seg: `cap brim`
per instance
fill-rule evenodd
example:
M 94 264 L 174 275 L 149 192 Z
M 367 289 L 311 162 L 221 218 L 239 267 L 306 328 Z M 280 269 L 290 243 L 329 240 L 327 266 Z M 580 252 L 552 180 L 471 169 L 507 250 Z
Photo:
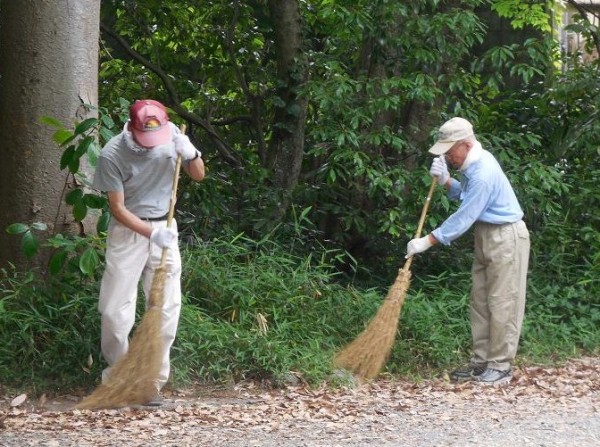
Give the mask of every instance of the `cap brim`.
M 433 146 L 429 149 L 429 153 L 433 154 L 434 155 L 441 155 L 445 153 L 453 146 L 455 142 L 453 141 L 451 142 L 438 142 Z
M 141 131 L 132 128 L 132 131 L 135 137 L 135 140 L 141 145 L 145 147 L 153 147 L 166 144 L 171 140 L 171 129 L 168 123 L 157 130 L 147 131 Z

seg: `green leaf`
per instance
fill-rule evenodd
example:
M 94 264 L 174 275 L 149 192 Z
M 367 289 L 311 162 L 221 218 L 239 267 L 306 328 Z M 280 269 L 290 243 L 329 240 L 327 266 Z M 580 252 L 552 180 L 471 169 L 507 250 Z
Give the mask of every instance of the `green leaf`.
M 55 132 L 53 136 L 53 140 L 61 146 L 67 143 L 72 140 L 75 136 L 72 132 L 66 129 L 59 129 L 59 130 Z
M 107 201 L 106 197 L 95 194 L 85 194 L 83 197 L 83 202 L 87 207 L 95 209 L 103 209 L 107 205 Z
M 38 252 L 39 244 L 38 240 L 32 232 L 29 230 L 24 233 L 21 243 L 21 247 L 23 252 L 27 258 L 31 258 Z
M 47 125 L 58 129 L 63 128 L 63 124 L 60 121 L 53 117 L 47 116 L 42 116 L 40 119 L 40 123 L 45 124 Z
M 68 166 L 70 172 L 74 174 L 76 174 L 79 170 L 80 163 L 79 161 L 79 157 L 75 156 L 74 156 L 72 160 L 70 162 Z
M 103 127 L 100 128 L 100 130 L 105 129 L 103 130 L 108 131 L 108 129 L 113 128 L 115 125 L 114 121 L 110 116 L 110 115 L 103 114 L 101 117 L 101 123 Z
M 102 139 L 107 142 L 108 141 L 113 137 L 114 137 L 114 133 L 108 129 L 103 127 L 99 129 L 99 133 Z
M 88 208 L 82 201 L 76 203 L 73 207 L 73 215 L 76 221 L 80 222 L 81 221 L 87 216 Z
M 64 265 L 67 259 L 68 253 L 65 251 L 57 251 L 51 258 L 49 264 L 49 270 L 50 274 L 54 275 L 58 274 Z
M 65 169 L 66 167 L 70 165 L 75 155 L 75 147 L 73 146 L 68 146 L 63 152 L 62 157 L 61 155 L 60 166 L 61 170 Z
M 75 130 L 75 134 L 79 135 L 84 133 L 98 124 L 99 120 L 95 118 L 88 118 L 76 126 Z
M 10 225 L 9 225 L 5 231 L 9 234 L 17 235 L 15 234 L 22 234 L 28 231 L 29 231 L 29 226 L 25 224 L 21 223 L 15 223 Z
M 108 212 L 103 212 L 99 219 L 98 220 L 96 227 L 97 232 L 99 233 L 103 233 L 107 232 L 109 221 L 110 223 L 111 214 Z
M 90 146 L 94 141 L 93 137 L 88 136 L 82 139 L 77 146 L 76 151 L 77 156 L 80 158 L 87 153 L 87 151 Z
M 77 188 L 77 189 L 72 190 L 68 193 L 67 194 L 65 198 L 65 202 L 69 205 L 74 205 L 82 201 L 83 196 L 84 198 L 84 194 L 81 189 Z
M 87 275 L 92 275 L 96 270 L 99 263 L 99 257 L 96 251 L 92 246 L 84 251 L 80 258 L 79 263 L 79 267 L 82 272 Z

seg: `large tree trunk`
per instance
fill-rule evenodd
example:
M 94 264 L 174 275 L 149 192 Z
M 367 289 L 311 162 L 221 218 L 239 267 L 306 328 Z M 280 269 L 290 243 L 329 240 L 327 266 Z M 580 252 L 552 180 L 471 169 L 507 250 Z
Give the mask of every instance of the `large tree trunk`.
M 270 0 L 269 6 L 274 26 L 275 36 L 277 71 L 277 76 L 279 84 L 278 95 L 282 101 L 282 105 L 276 109 L 272 137 L 269 147 L 269 156 L 272 161 L 274 172 L 275 191 L 277 195 L 277 203 L 274 218 L 274 223 L 278 222 L 286 212 L 291 200 L 291 195 L 298 182 L 304 153 L 304 143 L 307 100 L 298 96 L 298 90 L 306 83 L 308 76 L 308 69 L 306 57 L 302 50 L 303 39 L 301 18 L 298 0 Z
M 66 176 L 59 166 L 61 152 L 52 139 L 53 129 L 39 122 L 41 116 L 50 116 L 58 119 L 68 126 L 93 115 L 83 104 L 97 105 L 98 49 L 100 2 L 92 0 L 22 0 L 1 2 L 0 10 L 0 134 L 2 162 L 0 166 L 0 192 L 3 206 L 0 215 L 0 266 L 6 266 L 10 261 L 21 267 L 26 265 L 20 250 L 20 238 L 6 234 L 7 225 L 18 222 L 25 223 L 42 222 L 48 225 L 49 233 L 59 232 L 72 222 L 69 209 L 60 206 Z M 44 266 L 42 257 L 35 263 Z

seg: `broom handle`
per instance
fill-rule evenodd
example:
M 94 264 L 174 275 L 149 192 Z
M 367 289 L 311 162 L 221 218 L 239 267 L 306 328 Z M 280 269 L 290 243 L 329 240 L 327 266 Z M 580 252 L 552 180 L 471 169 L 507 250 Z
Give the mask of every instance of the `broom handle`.
M 173 219 L 179 179 L 180 170 L 182 161 L 181 155 L 177 156 L 175 171 L 173 179 L 173 183 L 169 209 L 167 220 L 167 227 L 170 227 Z M 164 267 L 166 261 L 167 253 L 168 248 L 163 248 L 161 256 L 160 267 Z M 186 125 L 181 123 L 180 128 L 180 132 L 185 135 L 186 129 Z
M 437 179 L 438 178 L 434 177 L 430 187 L 422 210 L 417 229 L 415 236 L 415 238 L 419 238 L 421 235 L 425 220 L 431 200 L 434 191 L 437 184 Z M 411 256 L 405 263 L 401 271 L 408 271 L 412 263 L 414 256 Z

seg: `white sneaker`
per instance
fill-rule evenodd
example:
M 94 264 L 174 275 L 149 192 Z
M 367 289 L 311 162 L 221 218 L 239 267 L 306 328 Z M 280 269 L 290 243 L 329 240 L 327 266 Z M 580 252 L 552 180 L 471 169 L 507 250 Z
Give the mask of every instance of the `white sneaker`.
M 480 374 L 475 377 L 475 381 L 483 385 L 498 386 L 507 384 L 511 381 L 512 377 L 512 373 L 511 369 L 506 370 L 504 371 L 491 368 L 487 368 L 484 372 Z

